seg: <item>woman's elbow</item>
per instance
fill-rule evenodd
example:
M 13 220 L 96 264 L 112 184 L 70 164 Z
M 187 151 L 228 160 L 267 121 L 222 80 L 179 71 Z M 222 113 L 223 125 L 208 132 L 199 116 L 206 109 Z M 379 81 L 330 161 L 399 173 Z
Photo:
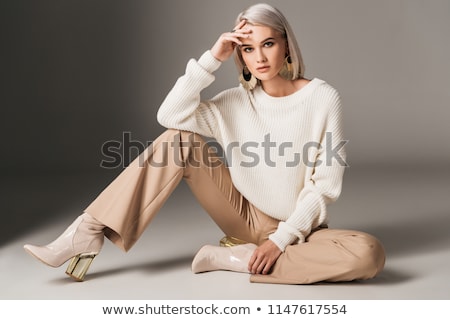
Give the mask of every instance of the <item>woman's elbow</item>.
M 170 123 L 169 118 L 166 112 L 162 111 L 159 109 L 156 116 L 157 122 L 162 126 L 167 128 L 170 127 Z

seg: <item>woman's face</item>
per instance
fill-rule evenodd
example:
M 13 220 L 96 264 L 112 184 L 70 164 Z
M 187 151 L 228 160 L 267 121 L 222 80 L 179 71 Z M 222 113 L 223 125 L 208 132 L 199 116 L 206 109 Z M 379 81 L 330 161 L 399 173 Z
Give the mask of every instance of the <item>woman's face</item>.
M 246 39 L 242 39 L 242 44 L 240 48 L 240 51 L 245 64 L 251 73 L 258 79 L 262 81 L 271 80 L 276 77 L 280 77 L 279 72 L 283 66 L 286 55 L 286 41 L 280 34 L 280 33 L 267 26 L 256 26 L 248 24 L 244 27 L 251 30 L 250 36 Z

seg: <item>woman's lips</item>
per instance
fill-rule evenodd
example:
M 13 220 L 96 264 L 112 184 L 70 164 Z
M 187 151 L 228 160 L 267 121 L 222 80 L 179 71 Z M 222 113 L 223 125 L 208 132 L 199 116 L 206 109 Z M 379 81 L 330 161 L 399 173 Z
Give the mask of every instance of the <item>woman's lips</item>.
M 268 66 L 261 66 L 263 67 L 258 67 L 256 70 L 259 72 L 263 73 L 268 71 L 270 67 Z

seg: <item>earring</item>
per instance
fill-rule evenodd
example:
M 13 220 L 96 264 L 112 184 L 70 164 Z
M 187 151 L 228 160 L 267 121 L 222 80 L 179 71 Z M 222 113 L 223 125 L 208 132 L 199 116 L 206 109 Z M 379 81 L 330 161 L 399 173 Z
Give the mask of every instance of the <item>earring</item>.
M 239 77 L 239 80 L 243 87 L 247 90 L 251 90 L 255 88 L 257 83 L 257 80 L 248 69 L 247 66 L 244 66 L 243 70 Z
M 293 76 L 293 72 L 292 61 L 290 56 L 287 56 L 284 61 L 283 66 L 279 73 L 283 78 L 288 80 L 292 80 Z

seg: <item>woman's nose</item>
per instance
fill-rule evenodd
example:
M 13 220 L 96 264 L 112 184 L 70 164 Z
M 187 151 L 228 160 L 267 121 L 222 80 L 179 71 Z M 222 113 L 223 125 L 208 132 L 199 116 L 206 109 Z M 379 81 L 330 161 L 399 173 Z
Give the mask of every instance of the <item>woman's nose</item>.
M 266 60 L 266 58 L 262 50 L 258 50 L 257 53 L 257 62 L 260 63 L 265 62 Z

